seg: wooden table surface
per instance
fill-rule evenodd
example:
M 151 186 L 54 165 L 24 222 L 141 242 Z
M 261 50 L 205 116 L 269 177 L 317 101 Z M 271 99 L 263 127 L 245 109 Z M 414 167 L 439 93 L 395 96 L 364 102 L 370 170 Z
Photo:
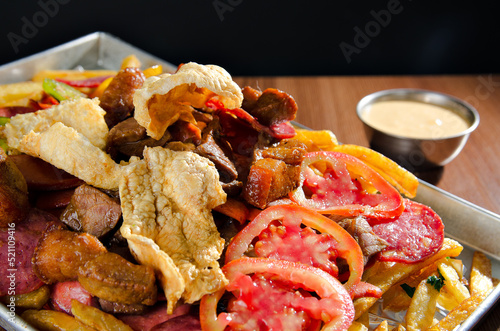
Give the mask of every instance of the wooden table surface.
M 395 76 L 317 77 L 237 77 L 233 79 L 242 87 L 248 85 L 262 90 L 271 87 L 280 89 L 292 95 L 299 106 L 296 121 L 312 129 L 327 129 L 333 131 L 340 142 L 368 146 L 363 127 L 355 112 L 357 102 L 364 96 L 377 91 L 395 88 L 420 88 L 450 94 L 468 102 L 476 108 L 480 115 L 480 124 L 470 137 L 462 152 L 450 163 L 444 167 L 439 180 L 435 185 L 455 195 L 500 215 L 500 144 L 496 136 L 500 131 L 500 75 L 480 74 L 463 76 Z M 497 303 L 473 330 L 500 330 L 500 303 Z

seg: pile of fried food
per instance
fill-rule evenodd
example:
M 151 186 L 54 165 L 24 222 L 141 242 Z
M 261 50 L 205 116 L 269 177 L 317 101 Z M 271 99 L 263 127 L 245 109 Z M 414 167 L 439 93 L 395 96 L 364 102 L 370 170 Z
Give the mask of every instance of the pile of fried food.
M 451 330 L 464 321 L 499 282 L 491 276 L 491 262 L 483 253 L 475 252 L 470 266 L 464 266 L 459 258 L 463 246 L 445 236 L 441 219 L 428 207 L 412 201 L 418 187 L 418 179 L 392 161 L 368 148 L 338 143 L 333 132 L 298 129 L 291 124 L 298 108 L 292 96 L 276 89 L 257 90 L 250 87 L 240 88 L 225 70 L 215 65 L 182 64 L 175 73 L 163 73 L 161 66 L 142 69 L 135 56 L 125 58 L 119 71 L 91 70 L 43 70 L 30 81 L 0 86 L 0 259 L 14 271 L 14 283 L 4 267 L 0 280 L 0 297 L 7 307 L 40 330 L 269 330 Z M 380 311 L 404 312 L 402 320 L 380 318 Z M 464 277 L 466 267 L 470 270 L 469 280 Z M 438 321 L 439 311 L 447 315 Z

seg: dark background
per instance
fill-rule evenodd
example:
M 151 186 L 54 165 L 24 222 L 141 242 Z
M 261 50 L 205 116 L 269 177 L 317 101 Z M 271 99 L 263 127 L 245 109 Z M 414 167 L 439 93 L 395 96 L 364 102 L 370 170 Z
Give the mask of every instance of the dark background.
M 249 75 L 358 75 L 405 74 L 466 74 L 499 72 L 500 19 L 494 1 L 422 1 L 416 0 L 364 1 L 325 1 L 205 0 L 173 1 L 38 0 L 25 1 L 4 0 L 0 12 L 0 64 L 4 64 L 96 31 L 107 32 L 148 52 L 175 64 L 191 61 L 217 64 L 225 68 L 234 76 Z M 343 53 L 341 45 L 349 52 L 349 57 Z

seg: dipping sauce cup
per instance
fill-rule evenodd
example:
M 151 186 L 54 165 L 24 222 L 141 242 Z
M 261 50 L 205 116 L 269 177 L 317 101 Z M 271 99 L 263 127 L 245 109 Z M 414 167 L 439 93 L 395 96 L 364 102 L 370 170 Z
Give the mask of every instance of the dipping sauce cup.
M 364 125 L 365 132 L 371 148 L 385 155 L 410 171 L 416 173 L 443 166 L 453 160 L 463 148 L 471 132 L 475 130 L 479 124 L 479 115 L 476 109 L 458 98 L 438 92 L 416 89 L 392 89 L 377 92 L 366 96 L 360 100 L 357 106 L 357 114 Z

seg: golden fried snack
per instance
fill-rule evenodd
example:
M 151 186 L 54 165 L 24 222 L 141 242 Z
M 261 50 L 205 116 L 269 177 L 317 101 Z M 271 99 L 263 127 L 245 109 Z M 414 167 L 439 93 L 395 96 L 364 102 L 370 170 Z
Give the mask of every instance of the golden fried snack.
M 44 285 L 39 288 L 35 290 L 28 293 L 11 296 L 7 296 L 1 297 L 1 301 L 5 304 L 10 303 L 13 297 L 15 304 L 15 306 L 24 309 L 40 309 L 46 304 L 50 297 L 50 290 L 48 285 Z
M 472 295 L 483 293 L 488 293 L 494 288 L 492 277 L 492 270 L 491 262 L 487 256 L 483 252 L 475 251 L 473 256 L 472 263 L 472 267 L 470 273 L 470 291 Z
M 111 190 L 117 189 L 119 184 L 122 168 L 106 153 L 94 145 L 84 136 L 72 128 L 66 126 L 59 121 L 46 130 L 40 133 L 31 132 L 24 137 L 19 147 L 21 151 L 27 154 L 38 157 L 51 164 L 83 180 L 88 184 L 99 188 Z
M 355 145 L 344 144 L 335 146 L 333 150 L 351 155 L 357 157 L 380 174 L 385 179 L 407 197 L 412 198 L 416 196 L 418 185 L 418 180 L 416 176 L 407 170 L 400 166 L 395 162 L 382 154 L 366 147 Z
M 41 99 L 43 94 L 43 88 L 41 83 L 37 82 L 27 81 L 28 82 L 23 82 L 1 85 L 0 86 L 0 107 L 19 106 L 29 106 L 30 99 L 37 100 Z
M 232 79 L 228 72 L 219 66 L 211 65 L 202 65 L 191 62 L 181 66 L 175 74 L 166 73 L 158 76 L 153 76 L 147 79 L 142 87 L 135 92 L 133 100 L 135 108 L 134 116 L 138 123 L 147 129 L 148 135 L 156 139 L 160 139 L 168 127 L 179 119 L 195 124 L 196 122 L 192 114 L 193 108 L 205 108 L 205 102 L 215 96 L 228 108 L 236 108 L 241 106 L 243 98 L 240 88 Z
M 0 148 L 0 228 L 6 228 L 11 223 L 16 223 L 22 221 L 26 216 L 29 209 L 28 193 L 27 184 L 23 175 L 12 160 L 10 160 L 2 148 Z
M 399 263 L 377 262 L 371 267 L 365 270 L 362 280 L 379 287 L 384 293 L 392 286 L 403 280 L 414 273 L 434 263 L 438 260 L 447 256 L 454 257 L 458 256 L 464 248 L 457 241 L 447 238 L 445 238 L 441 249 L 433 255 L 423 261 L 412 264 Z M 376 298 L 366 297 L 354 300 L 354 305 L 356 313 L 354 318 L 356 319 L 369 309 L 377 300 Z
M 100 241 L 95 237 L 85 233 L 78 233 L 54 227 L 45 233 L 39 242 L 36 248 L 32 259 L 36 275 L 47 284 L 77 279 L 79 267 L 91 260 L 107 251 Z
M 188 304 L 199 300 L 203 295 L 214 292 L 226 285 L 227 281 L 218 263 L 225 242 L 219 235 L 210 210 L 226 202 L 226 195 L 221 186 L 218 173 L 212 162 L 192 152 L 177 152 L 159 147 L 145 148 L 143 160 L 133 162 L 125 167 L 120 185 L 120 194 L 123 218 L 123 224 L 120 230 L 123 237 L 127 239 L 131 251 L 140 263 L 154 268 L 167 298 L 170 313 L 181 296 Z
M 5 134 L 7 138 L 8 145 L 12 148 L 18 149 L 24 137 L 31 132 L 39 133 L 44 131 L 51 127 L 55 123 L 60 122 L 66 126 L 73 128 L 88 139 L 93 145 L 101 149 L 105 148 L 108 128 L 104 120 L 105 111 L 99 105 L 99 99 L 78 98 L 78 99 L 64 101 L 59 105 L 46 109 L 35 112 L 17 115 L 11 118 L 10 123 L 6 124 L 5 130 Z
M 21 317 L 28 323 L 39 330 L 50 331 L 95 331 L 95 329 L 84 324 L 73 317 L 65 313 L 59 311 L 51 310 L 27 310 L 21 314 Z
M 153 270 L 150 266 L 132 264 L 118 254 L 107 252 L 92 259 L 81 265 L 78 271 L 78 280 L 83 287 L 94 296 L 113 302 L 125 304 L 135 304 L 139 303 L 152 304 L 156 302 L 157 291 L 155 275 Z
M 78 301 L 73 299 L 71 303 L 71 312 L 76 319 L 85 324 L 99 331 L 107 331 L 111 330 L 122 331 L 132 331 L 133 329 L 129 326 L 123 322 L 112 315 L 104 312 L 98 308 L 83 304 Z

